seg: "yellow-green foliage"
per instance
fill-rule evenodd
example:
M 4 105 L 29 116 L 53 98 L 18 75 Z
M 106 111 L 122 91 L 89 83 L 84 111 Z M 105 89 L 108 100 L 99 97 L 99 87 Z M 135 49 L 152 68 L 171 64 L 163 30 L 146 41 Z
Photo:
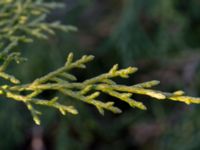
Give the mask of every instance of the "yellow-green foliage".
M 129 67 L 125 69 L 119 69 L 118 65 L 114 65 L 108 72 L 78 83 L 76 77 L 69 72 L 76 67 L 82 69 L 86 68 L 85 64 L 93 60 L 94 56 L 82 56 L 79 60 L 74 60 L 72 52 L 69 54 L 64 65 L 56 70 L 36 79 L 32 82 L 26 84 L 22 83 L 12 75 L 6 73 L 6 70 L 9 66 L 10 62 L 15 61 L 19 63 L 27 59 L 20 56 L 21 52 L 16 52 L 16 48 L 19 42 L 32 42 L 32 38 L 47 38 L 47 34 L 54 34 L 54 29 L 57 29 L 65 31 L 73 31 L 77 29 L 75 27 L 62 25 L 58 22 L 49 23 L 45 23 L 44 20 L 48 12 L 53 8 L 61 6 L 54 3 L 45 3 L 40 0 L 39 1 L 27 0 L 2 0 L 0 3 L 0 47 L 1 51 L 0 56 L 1 61 L 0 72 L 0 76 L 1 78 L 10 82 L 8 85 L 0 85 L 0 95 L 16 101 L 23 102 L 31 113 L 36 124 L 40 124 L 39 116 L 42 113 L 34 108 L 34 106 L 39 105 L 56 108 L 64 115 L 67 113 L 78 114 L 78 110 L 73 106 L 69 106 L 59 103 L 59 97 L 55 97 L 51 99 L 43 99 L 39 98 L 39 95 L 46 90 L 54 90 L 74 99 L 79 100 L 92 105 L 96 107 L 101 114 L 104 114 L 104 110 L 108 110 L 114 113 L 121 113 L 120 108 L 116 107 L 112 101 L 104 102 L 99 99 L 99 94 L 104 93 L 116 98 L 129 104 L 131 107 L 146 110 L 146 106 L 141 102 L 134 100 L 132 94 L 137 94 L 146 95 L 154 98 L 160 100 L 170 99 L 171 100 L 183 102 L 187 104 L 193 103 L 198 104 L 200 103 L 200 98 L 185 96 L 183 91 L 177 91 L 173 93 L 170 93 L 153 90 L 152 87 L 160 83 L 157 81 L 150 81 L 129 86 L 115 83 L 112 79 L 116 77 L 128 78 L 130 74 L 137 72 L 137 68 L 133 67 Z

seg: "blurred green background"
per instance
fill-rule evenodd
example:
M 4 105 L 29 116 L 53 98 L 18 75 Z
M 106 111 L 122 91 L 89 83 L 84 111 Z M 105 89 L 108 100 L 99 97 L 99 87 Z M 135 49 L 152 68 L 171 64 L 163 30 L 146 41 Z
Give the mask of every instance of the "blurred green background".
M 69 52 L 74 52 L 77 58 L 84 54 L 93 54 L 96 58 L 93 62 L 89 64 L 86 71 L 74 71 L 74 73 L 81 81 L 88 78 L 107 71 L 114 63 L 119 63 L 120 67 L 137 66 L 140 70 L 128 80 L 119 80 L 120 83 L 127 84 L 131 84 L 156 79 L 162 82 L 157 88 L 164 91 L 171 91 L 179 89 L 186 91 L 188 95 L 196 96 L 200 96 L 200 13 L 200 0 L 194 0 L 95 0 L 54 0 L 54 2 L 63 2 L 66 7 L 62 9 L 58 9 L 54 11 L 48 16 L 47 21 L 59 20 L 64 24 L 70 24 L 78 27 L 79 31 L 75 33 L 67 33 L 57 32 L 57 36 L 50 36 L 48 40 L 35 40 L 33 44 L 23 45 L 19 45 L 25 55 L 30 61 L 18 66 L 14 66 L 10 70 L 20 79 L 25 82 L 30 82 L 34 79 L 62 65 L 65 61 L 66 57 Z M 148 97 L 144 97 L 136 96 L 136 99 L 143 101 L 148 107 L 147 111 L 129 108 L 129 106 L 123 103 L 116 103 L 123 109 L 123 113 L 119 115 L 115 115 L 108 112 L 102 117 L 94 108 L 79 102 L 74 102 L 81 113 L 77 116 L 68 115 L 65 117 L 61 116 L 55 109 L 43 109 L 44 114 L 41 119 L 43 124 L 39 127 L 35 126 L 29 113 L 26 109 L 24 105 L 5 100 L 0 102 L 0 149 L 5 150 L 111 150 L 200 150 L 200 105 L 194 105 L 188 106 L 181 103 L 166 101 L 157 101 Z M 42 96 L 47 97 L 57 94 L 50 91 Z M 63 100 L 71 101 L 71 100 L 63 96 Z

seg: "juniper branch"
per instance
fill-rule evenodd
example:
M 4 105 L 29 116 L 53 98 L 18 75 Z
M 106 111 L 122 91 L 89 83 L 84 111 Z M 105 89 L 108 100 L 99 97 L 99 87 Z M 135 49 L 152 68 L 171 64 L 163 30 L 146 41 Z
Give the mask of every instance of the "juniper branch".
M 67 112 L 73 114 L 77 114 L 78 112 L 74 106 L 66 106 L 58 103 L 59 99 L 55 98 L 49 100 L 45 100 L 37 98 L 38 95 L 44 91 L 49 90 L 54 90 L 74 99 L 79 100 L 92 105 L 96 107 L 101 114 L 104 114 L 104 109 L 110 111 L 114 113 L 121 113 L 120 108 L 116 107 L 112 101 L 103 102 L 100 100 L 98 98 L 101 93 L 105 93 L 113 97 L 115 97 L 127 103 L 132 107 L 135 107 L 143 110 L 147 109 L 145 105 L 141 102 L 134 100 L 132 94 L 136 94 L 145 95 L 152 97 L 159 100 L 163 100 L 167 99 L 186 103 L 187 104 L 192 104 L 190 103 L 199 104 L 200 102 L 200 98 L 185 96 L 183 92 L 179 91 L 172 93 L 165 92 L 154 90 L 151 88 L 159 83 L 159 81 L 150 81 L 129 86 L 125 85 L 120 85 L 111 80 L 114 78 L 119 77 L 126 78 L 138 69 L 134 67 L 129 67 L 125 69 L 118 69 L 118 65 L 113 66 L 108 73 L 105 73 L 82 82 L 77 82 L 75 76 L 70 73 L 71 70 L 75 68 L 85 67 L 85 63 L 93 60 L 93 56 L 84 56 L 78 60 L 73 62 L 73 55 L 74 54 L 70 53 L 64 66 L 44 76 L 33 81 L 32 83 L 19 85 L 7 86 L 1 86 L 2 91 L 5 91 L 1 93 L 10 99 L 21 101 L 25 103 L 32 114 L 35 122 L 39 124 L 39 118 L 33 105 L 41 105 L 55 108 L 59 110 L 64 114 Z M 31 94 L 24 95 L 20 95 L 21 91 L 31 92 Z M 57 80 L 53 80 L 56 76 Z M 109 80 L 109 82 L 105 82 L 105 80 Z M 64 72 L 64 78 L 62 77 Z

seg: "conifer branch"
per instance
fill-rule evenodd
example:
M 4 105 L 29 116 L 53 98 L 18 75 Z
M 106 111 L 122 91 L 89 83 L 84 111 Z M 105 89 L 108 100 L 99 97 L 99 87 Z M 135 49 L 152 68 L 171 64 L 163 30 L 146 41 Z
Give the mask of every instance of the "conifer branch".
M 154 90 L 151 88 L 159 83 L 157 80 L 151 81 L 129 86 L 125 85 L 120 85 L 111 80 L 116 77 L 126 78 L 131 74 L 136 72 L 137 68 L 131 67 L 124 69 L 118 69 L 118 65 L 113 66 L 108 73 L 105 73 L 82 82 L 77 82 L 76 77 L 69 72 L 75 68 L 85 68 L 85 63 L 93 60 L 93 56 L 84 56 L 78 60 L 73 62 L 73 55 L 74 54 L 70 53 L 64 66 L 48 74 L 33 81 L 32 83 L 19 85 L 9 86 L 2 86 L 1 89 L 4 89 L 3 95 L 14 100 L 20 101 L 25 103 L 33 116 L 34 121 L 39 124 L 39 117 L 37 111 L 32 105 L 39 105 L 51 107 L 58 109 L 62 114 L 70 113 L 73 114 L 77 114 L 78 112 L 74 106 L 66 106 L 59 103 L 59 99 L 57 97 L 47 100 L 41 99 L 37 96 L 44 91 L 49 90 L 54 90 L 74 99 L 82 101 L 91 105 L 95 106 L 100 113 L 104 115 L 104 110 L 108 110 L 114 113 L 121 113 L 120 108 L 116 107 L 112 101 L 104 102 L 98 99 L 100 94 L 104 93 L 123 101 L 128 104 L 132 107 L 135 107 L 143 110 L 147 109 L 145 105 L 141 102 L 134 100 L 132 94 L 137 94 L 149 96 L 159 100 L 163 100 L 167 99 L 175 101 L 183 102 L 187 104 L 200 104 L 200 98 L 196 98 L 187 96 L 186 97 L 182 91 L 177 91 L 173 93 L 170 93 Z M 26 95 L 20 95 L 21 91 L 31 93 Z M 109 80 L 109 82 L 105 82 L 105 80 Z M 56 78 L 58 80 L 52 80 Z

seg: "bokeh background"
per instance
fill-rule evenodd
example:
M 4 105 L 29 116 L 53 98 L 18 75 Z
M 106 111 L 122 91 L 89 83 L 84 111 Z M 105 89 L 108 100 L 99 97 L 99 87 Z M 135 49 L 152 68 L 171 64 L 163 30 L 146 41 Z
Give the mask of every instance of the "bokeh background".
M 183 89 L 189 95 L 200 97 L 200 0 L 103 0 L 50 0 L 56 2 L 62 2 L 67 7 L 55 10 L 48 16 L 47 21 L 52 21 L 59 20 L 64 24 L 70 24 L 79 28 L 78 32 L 70 33 L 57 32 L 57 36 L 50 36 L 48 40 L 35 40 L 34 44 L 20 45 L 24 55 L 30 60 L 19 66 L 13 66 L 10 71 L 14 72 L 18 78 L 25 82 L 30 82 L 34 79 L 52 70 L 57 68 L 63 64 L 69 52 L 74 52 L 77 58 L 84 54 L 93 54 L 96 58 L 93 62 L 89 64 L 86 71 L 75 71 L 74 74 L 79 77 L 80 81 L 107 71 L 114 64 L 119 63 L 120 67 L 137 66 L 140 70 L 128 80 L 119 80 L 120 83 L 127 84 L 131 84 L 156 79 L 162 82 L 157 88 L 164 91 L 173 91 L 179 89 Z M 77 116 L 68 115 L 65 117 L 61 116 L 56 110 L 41 108 L 44 113 L 41 119 L 43 124 L 39 127 L 34 125 L 30 114 L 22 104 L 11 101 L 0 101 L 0 149 L 5 150 L 111 150 L 200 150 L 200 105 L 192 105 L 188 106 L 182 103 L 166 101 L 157 101 L 148 97 L 137 96 L 136 99 L 143 101 L 148 107 L 148 111 L 144 111 L 130 108 L 127 104 L 121 103 L 116 104 L 122 108 L 123 113 L 119 115 L 115 115 L 109 112 L 102 116 L 92 107 L 77 101 L 75 103 L 81 113 Z M 49 97 L 57 93 L 50 91 L 43 94 L 44 97 Z M 63 96 L 63 100 L 71 100 Z

